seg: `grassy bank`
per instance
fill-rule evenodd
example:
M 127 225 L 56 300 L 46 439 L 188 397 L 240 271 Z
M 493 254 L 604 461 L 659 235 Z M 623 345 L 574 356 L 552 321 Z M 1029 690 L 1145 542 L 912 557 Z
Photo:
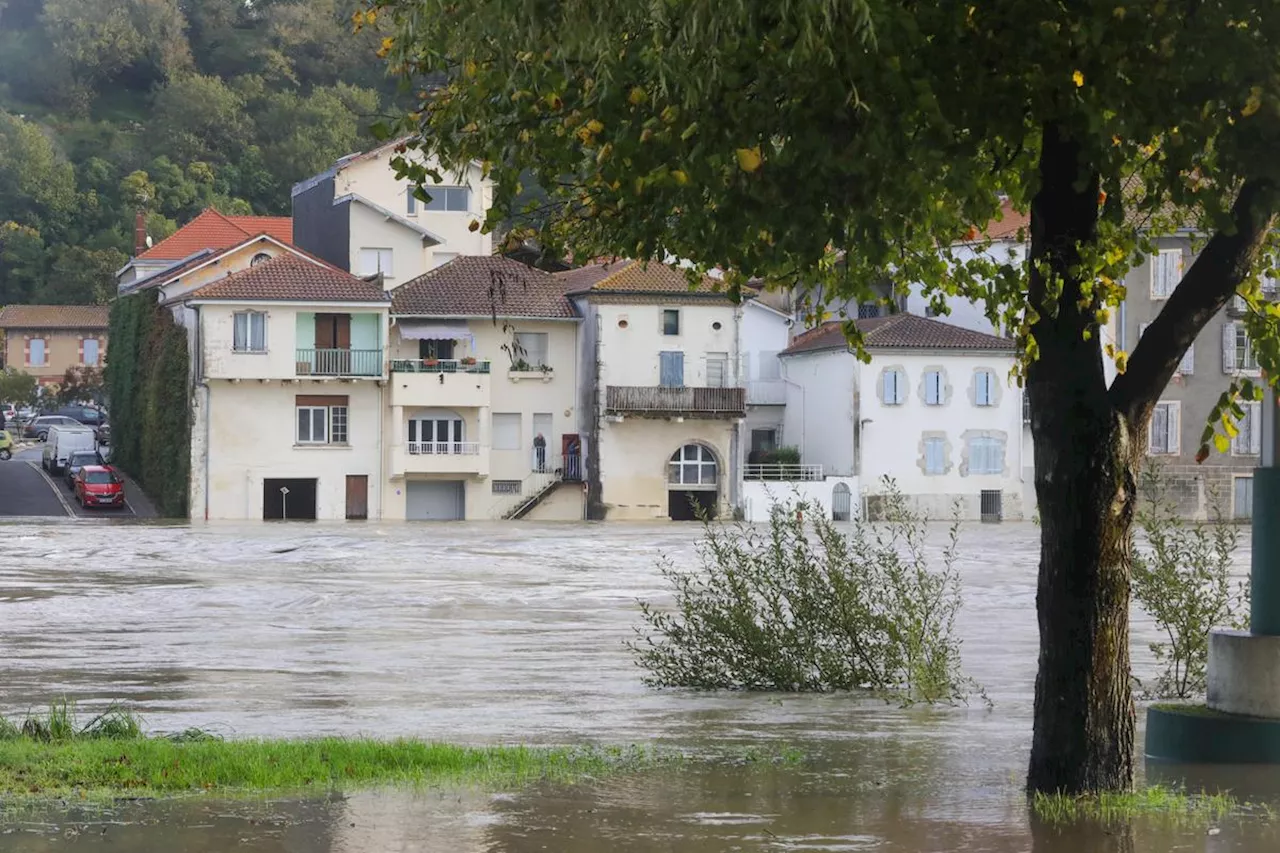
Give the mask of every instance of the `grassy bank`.
M 461 784 L 505 789 L 540 779 L 569 781 L 648 764 L 658 759 L 642 751 L 559 748 L 501 747 L 476 748 L 418 741 L 326 738 L 294 740 L 223 740 L 194 732 L 172 737 L 147 736 L 133 716 L 115 710 L 80 725 L 66 706 L 55 706 L 47 716 L 31 717 L 20 723 L 0 722 L 0 798 L 76 796 L 163 796 L 193 793 L 221 794 L 355 789 L 386 785 L 428 786 Z

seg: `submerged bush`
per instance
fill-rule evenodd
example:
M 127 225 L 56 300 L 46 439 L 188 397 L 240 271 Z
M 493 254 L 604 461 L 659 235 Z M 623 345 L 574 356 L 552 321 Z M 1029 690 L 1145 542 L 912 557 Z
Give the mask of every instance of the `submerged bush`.
M 627 643 L 651 685 L 718 689 L 817 691 L 866 689 L 907 702 L 947 702 L 965 699 L 975 685 L 962 675 L 954 621 L 961 603 L 959 579 L 955 564 L 959 524 L 953 521 L 939 567 L 931 569 L 925 554 L 926 522 L 906 502 L 889 479 L 884 525 L 858 520 L 850 534 L 837 530 L 821 507 L 800 502 L 785 509 L 775 506 L 767 532 L 739 524 L 705 523 L 706 539 L 699 547 L 701 570 L 685 571 L 664 559 L 659 568 L 675 594 L 675 610 L 668 612 L 643 601 L 636 639 Z
M 1189 698 L 1206 693 L 1209 631 L 1216 627 L 1247 628 L 1248 584 L 1231 585 L 1232 558 L 1238 542 L 1238 528 L 1224 515 L 1220 502 L 1211 494 L 1211 519 L 1207 524 L 1182 520 L 1169 495 L 1159 466 L 1152 466 L 1144 473 L 1137 521 L 1148 547 L 1133 549 L 1132 572 L 1134 598 L 1155 622 L 1168 641 L 1153 643 L 1148 647 L 1162 669 L 1152 684 L 1143 686 L 1146 698 Z

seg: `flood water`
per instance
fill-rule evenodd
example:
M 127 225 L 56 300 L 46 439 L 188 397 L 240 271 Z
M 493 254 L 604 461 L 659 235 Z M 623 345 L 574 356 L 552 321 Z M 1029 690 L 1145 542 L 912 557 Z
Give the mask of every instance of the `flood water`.
M 0 524 L 0 713 L 19 713 L 65 695 L 86 711 L 109 701 L 127 702 L 157 731 L 199 726 L 228 736 L 341 734 L 400 735 L 467 743 L 656 744 L 694 750 L 767 741 L 803 752 L 800 764 L 684 767 L 496 795 L 477 792 L 369 792 L 302 801 L 231 802 L 191 799 L 87 809 L 62 804 L 0 815 L 0 851 L 245 851 L 304 853 L 375 851 L 810 851 L 1199 851 L 1259 853 L 1280 849 L 1280 828 L 1264 821 L 1232 819 L 1210 830 L 1141 822 L 1127 827 L 1044 827 L 1029 821 L 1020 791 L 1029 748 L 1037 643 L 1034 599 L 1038 528 L 1019 524 L 968 526 L 960 542 L 966 604 L 958 622 L 967 672 L 984 685 L 995 707 L 902 710 L 856 697 L 711 694 L 647 689 L 622 644 L 637 623 L 636 598 L 667 600 L 655 559 L 692 560 L 699 528 L 679 525 L 262 525 L 150 526 L 67 523 Z M 1221 788 L 1280 806 L 1280 771 L 1146 768 L 1151 779 Z M 1135 674 L 1153 674 L 1147 643 L 1157 638 L 1149 621 L 1134 617 Z M 1247 534 L 1237 556 L 1242 571 L 1248 564 Z

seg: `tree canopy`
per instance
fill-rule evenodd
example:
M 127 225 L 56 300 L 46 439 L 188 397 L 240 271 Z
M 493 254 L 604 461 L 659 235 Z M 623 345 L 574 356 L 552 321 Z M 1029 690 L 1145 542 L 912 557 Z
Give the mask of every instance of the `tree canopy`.
M 399 98 L 397 87 L 375 54 L 382 38 L 376 26 L 353 35 L 351 17 L 356 0 L 11 0 L 0 1 L 0 302 L 92 302 L 111 292 L 112 275 L 132 254 L 135 209 L 147 211 L 149 232 L 156 241 L 209 205 L 228 213 L 288 214 L 291 184 L 328 167 L 336 158 L 368 146 L 367 127 Z
M 498 182 L 488 228 L 520 213 L 538 223 L 538 237 L 553 251 L 659 259 L 671 255 L 727 269 L 730 288 L 753 276 L 774 283 L 809 282 L 842 297 L 873 298 L 877 284 L 920 285 L 936 302 L 949 295 L 985 300 L 990 319 L 1018 337 L 1031 401 L 1038 499 L 1044 524 L 1038 599 L 1041 652 L 1029 787 L 1071 791 L 1126 786 L 1132 778 L 1134 709 L 1128 683 L 1128 574 L 1134 486 L 1152 409 L 1191 340 L 1239 289 L 1250 301 L 1249 331 L 1263 367 L 1278 376 L 1277 308 L 1258 300 L 1257 274 L 1268 262 L 1280 174 L 1280 19 L 1267 4 L 1238 0 L 1183 4 L 1087 0 L 1065 3 L 844 0 L 672 0 L 657 4 L 494 0 L 372 0 L 359 23 L 391 27 L 383 48 L 393 69 L 413 83 L 419 101 L 401 126 L 413 134 L 408 144 L 453 165 L 481 159 Z M 1124 275 L 1154 248 L 1152 240 L 1179 228 L 1194 230 L 1201 253 L 1132 354 L 1103 349 L 1100 331 L 1125 294 Z M 1031 214 L 1029 258 L 957 257 L 950 248 L 999 213 L 1002 195 Z M 538 208 L 516 209 L 524 173 L 548 190 Z M 1243 382 L 1219 406 L 1229 432 L 1235 391 L 1255 392 Z M 404 156 L 399 168 L 414 179 L 425 176 L 418 159 Z M 1107 386 L 1103 358 L 1114 358 L 1120 377 Z

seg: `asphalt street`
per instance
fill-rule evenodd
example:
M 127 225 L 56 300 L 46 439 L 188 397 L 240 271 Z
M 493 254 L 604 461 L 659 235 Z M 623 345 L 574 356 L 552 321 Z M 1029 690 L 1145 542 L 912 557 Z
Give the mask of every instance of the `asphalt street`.
M 48 477 L 41 468 L 41 446 L 16 452 L 9 461 L 0 461 L 0 518 L 17 516 L 34 517 L 48 516 L 57 517 L 133 517 L 134 513 L 128 503 L 128 494 L 126 490 L 126 507 L 122 509 L 106 509 L 84 510 L 76 502 L 63 476 Z

